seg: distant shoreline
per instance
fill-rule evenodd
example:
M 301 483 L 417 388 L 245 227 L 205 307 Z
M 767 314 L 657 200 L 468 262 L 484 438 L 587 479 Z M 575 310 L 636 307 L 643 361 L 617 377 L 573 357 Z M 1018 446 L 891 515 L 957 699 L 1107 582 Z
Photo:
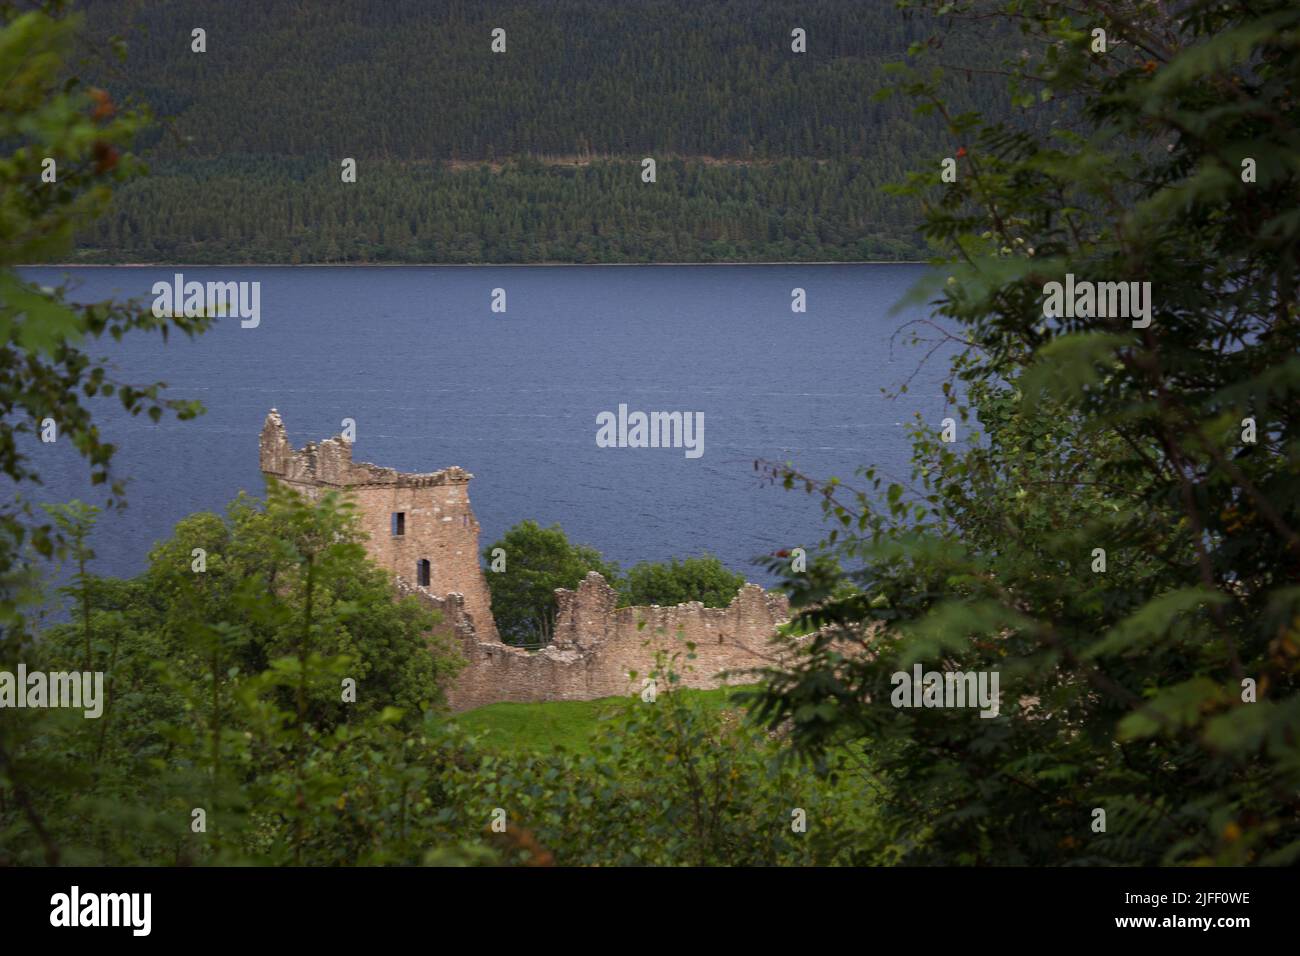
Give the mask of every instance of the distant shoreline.
M 581 263 L 559 262 L 517 263 L 226 263 L 33 263 L 17 264 L 15 268 L 302 268 L 510 268 L 621 267 L 648 267 L 783 266 L 928 265 L 926 260 L 856 260 L 852 261 L 772 261 L 750 262 L 673 262 Z

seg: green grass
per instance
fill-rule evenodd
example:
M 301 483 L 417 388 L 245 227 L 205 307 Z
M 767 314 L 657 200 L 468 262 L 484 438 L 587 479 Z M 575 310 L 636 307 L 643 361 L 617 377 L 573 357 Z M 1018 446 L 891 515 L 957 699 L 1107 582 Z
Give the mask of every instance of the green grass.
M 611 697 L 588 701 L 565 701 L 530 703 L 504 703 L 489 705 L 457 715 L 454 721 L 469 732 L 482 735 L 483 745 L 503 752 L 546 751 L 560 744 L 571 752 L 590 753 L 594 738 L 605 723 L 618 716 L 627 706 L 651 706 L 634 697 Z M 720 711 L 734 707 L 728 700 L 740 688 L 730 687 L 711 690 L 678 690 L 696 702 Z

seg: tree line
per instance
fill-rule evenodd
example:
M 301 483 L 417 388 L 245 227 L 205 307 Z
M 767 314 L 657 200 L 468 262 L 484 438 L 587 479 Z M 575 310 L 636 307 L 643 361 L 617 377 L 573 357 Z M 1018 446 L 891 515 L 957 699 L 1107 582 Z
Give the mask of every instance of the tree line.
M 448 168 L 445 164 L 358 161 L 356 184 L 340 182 L 340 164 L 328 160 L 224 158 L 170 163 L 119 191 L 110 213 L 83 232 L 77 262 L 168 261 L 200 263 L 529 262 L 829 261 L 920 259 L 926 254 L 903 201 L 881 192 L 889 172 L 857 160 L 834 161 L 786 160 L 760 165 L 720 165 L 674 159 L 658 162 L 655 183 L 642 182 L 640 162 L 611 160 L 577 168 L 524 160 L 500 167 Z M 902 178 L 902 157 L 893 172 Z

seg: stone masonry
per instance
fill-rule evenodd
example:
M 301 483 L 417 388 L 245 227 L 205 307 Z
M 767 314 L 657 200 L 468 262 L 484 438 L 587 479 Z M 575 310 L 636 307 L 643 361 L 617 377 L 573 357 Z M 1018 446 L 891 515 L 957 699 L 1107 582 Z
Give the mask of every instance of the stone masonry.
M 790 618 L 786 596 L 767 592 L 755 584 L 746 584 L 727 608 L 707 608 L 697 602 L 669 607 L 617 607 L 617 594 L 598 572 L 590 572 L 575 592 L 559 588 L 556 631 L 552 644 L 534 652 L 495 642 L 478 641 L 464 647 L 469 663 L 449 697 L 453 709 L 464 710 L 500 701 L 583 700 L 640 692 L 660 650 L 682 656 L 673 664 L 683 687 L 708 688 L 746 681 L 745 671 L 773 662 L 774 653 L 766 647 L 779 625 Z M 694 643 L 694 660 L 687 660 L 687 642 Z
M 553 644 L 533 652 L 501 643 L 491 611 L 490 595 L 479 559 L 479 526 L 469 503 L 468 484 L 473 476 L 457 466 L 419 475 L 352 461 L 351 444 L 339 436 L 294 450 L 278 412 L 273 408 L 264 422 L 259 445 L 261 471 L 310 497 L 335 489 L 354 500 L 371 559 L 394 574 L 398 595 L 414 595 L 439 613 L 443 627 L 457 638 L 468 665 L 447 693 L 452 710 L 461 711 L 500 701 L 586 700 L 640 691 L 659 649 L 683 653 L 676 667 L 684 686 L 707 688 L 743 681 L 743 671 L 770 663 L 773 651 L 766 646 L 790 613 L 786 597 L 747 583 L 727 608 L 706 608 L 698 602 L 671 607 L 617 607 L 617 594 L 598 573 L 591 572 L 575 591 L 559 589 Z M 685 661 L 686 642 L 694 643 L 695 660 Z

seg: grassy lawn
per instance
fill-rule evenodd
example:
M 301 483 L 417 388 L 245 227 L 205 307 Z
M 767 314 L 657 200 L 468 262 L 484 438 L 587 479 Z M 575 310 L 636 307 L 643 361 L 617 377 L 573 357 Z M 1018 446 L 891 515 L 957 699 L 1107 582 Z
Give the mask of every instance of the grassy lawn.
M 478 708 L 456 716 L 455 721 L 466 730 L 482 735 L 484 745 L 504 751 L 547 750 L 559 744 L 572 752 L 585 753 L 590 751 L 593 736 L 598 733 L 603 722 L 615 717 L 630 703 L 645 707 L 637 698 L 612 697 L 589 701 L 563 701 L 532 703 L 501 703 Z M 729 708 L 728 699 L 738 688 L 731 687 L 712 690 L 683 690 L 677 691 L 706 706 L 720 710 Z

